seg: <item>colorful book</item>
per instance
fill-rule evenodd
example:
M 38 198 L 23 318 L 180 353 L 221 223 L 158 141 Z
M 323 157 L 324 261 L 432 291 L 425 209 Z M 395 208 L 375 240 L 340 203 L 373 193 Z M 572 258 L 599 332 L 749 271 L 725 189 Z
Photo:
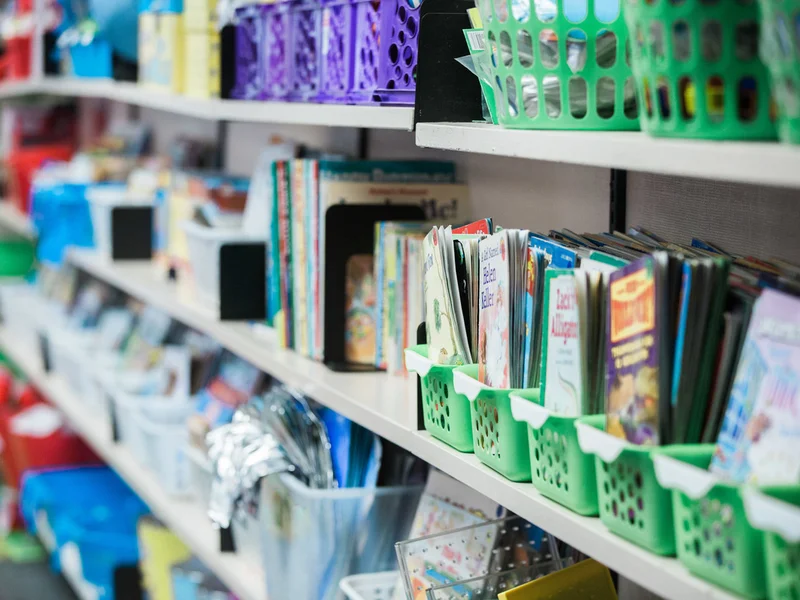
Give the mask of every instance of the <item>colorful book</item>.
M 755 303 L 743 350 L 712 463 L 711 470 L 736 483 L 748 482 L 759 485 L 800 484 L 800 299 L 777 291 L 766 289 Z
M 423 241 L 424 261 L 424 269 L 423 274 L 426 315 L 426 329 L 429 359 L 439 364 L 452 365 L 462 365 L 468 362 L 456 317 L 448 272 L 446 264 L 446 242 L 442 228 L 434 227 Z
M 544 358 L 541 379 L 541 396 L 544 406 L 556 414 L 573 417 L 583 415 L 585 390 L 584 355 L 581 349 L 581 327 L 576 292 L 576 283 L 574 271 L 570 269 L 556 269 L 550 268 L 545 271 L 543 322 L 546 328 L 543 334 L 542 354 Z
M 566 269 L 575 267 L 578 259 L 576 251 L 540 234 L 531 233 L 529 236 L 529 246 L 540 251 L 544 254 L 546 265 L 558 268 Z
M 529 245 L 527 253 L 525 309 L 525 316 L 523 382 L 523 387 L 537 387 L 539 372 L 539 362 L 542 355 L 539 351 L 541 335 L 541 327 L 543 278 L 546 258 L 542 250 Z
M 291 163 L 282 161 L 279 168 L 278 193 L 277 199 L 279 235 L 278 240 L 279 266 L 280 312 L 276 324 L 279 339 L 285 348 L 294 348 L 293 331 L 293 319 L 292 242 L 292 225 L 291 178 Z
M 479 245 L 481 273 L 480 288 L 478 354 L 479 380 L 490 387 L 505 389 L 511 387 L 511 341 L 510 272 L 509 268 L 510 252 L 508 230 L 504 230 L 480 241 Z
M 658 301 L 662 283 L 657 271 L 658 263 L 654 255 L 648 255 L 610 274 L 609 283 L 606 408 L 608 433 L 640 445 L 659 445 L 659 402 L 668 402 L 668 392 L 662 393 L 665 388 L 661 371 L 661 339 L 662 317 Z
M 345 360 L 350 364 L 373 365 L 375 361 L 376 338 L 375 317 L 375 301 L 376 291 L 374 283 L 373 264 L 373 258 L 371 254 L 350 256 L 346 264 L 345 285 Z
M 303 356 L 310 356 L 310 351 L 308 345 L 308 316 L 306 311 L 307 289 L 306 271 L 307 257 L 307 238 L 305 234 L 307 197 L 307 187 L 305 177 L 305 166 L 308 161 L 301 159 L 291 160 L 291 245 L 293 297 L 292 304 L 295 308 L 292 312 L 292 322 L 294 349 Z

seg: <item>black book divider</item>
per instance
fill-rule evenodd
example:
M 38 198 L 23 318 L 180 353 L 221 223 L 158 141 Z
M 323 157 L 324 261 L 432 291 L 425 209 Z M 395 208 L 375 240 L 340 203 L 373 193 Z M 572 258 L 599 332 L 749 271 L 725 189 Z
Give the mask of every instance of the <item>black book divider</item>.
M 111 259 L 116 260 L 148 260 L 152 259 L 153 237 L 153 208 L 149 206 L 120 206 L 111 208 Z
M 113 577 L 114 593 L 115 600 L 141 600 L 144 596 L 141 581 L 141 572 L 137 563 L 121 565 L 115 568 Z
M 424 417 L 424 412 L 425 408 L 422 396 L 421 377 L 414 375 L 417 381 L 417 430 L 425 430 Z M 416 344 L 427 344 L 426 327 L 425 321 L 418 326 Z
M 425 0 L 420 9 L 420 29 L 418 47 L 417 79 L 414 117 L 415 123 L 434 122 L 470 122 L 476 120 L 483 120 L 481 87 L 478 78 L 455 59 L 469 54 L 463 30 L 472 28 L 466 11 L 475 6 L 474 0 Z
M 220 246 L 219 265 L 219 320 L 266 320 L 266 243 L 228 243 Z
M 236 67 L 236 28 L 232 25 L 228 24 L 221 29 L 220 34 L 220 98 L 227 99 L 231 99 L 231 92 L 235 85 Z
M 367 204 L 337 204 L 328 208 L 325 215 L 325 240 L 324 362 L 331 370 L 340 372 L 375 371 L 375 366 L 347 363 L 345 351 L 346 315 L 345 279 L 347 263 L 351 256 L 362 254 L 374 254 L 375 224 L 380 221 L 425 221 L 425 213 L 419 205 Z

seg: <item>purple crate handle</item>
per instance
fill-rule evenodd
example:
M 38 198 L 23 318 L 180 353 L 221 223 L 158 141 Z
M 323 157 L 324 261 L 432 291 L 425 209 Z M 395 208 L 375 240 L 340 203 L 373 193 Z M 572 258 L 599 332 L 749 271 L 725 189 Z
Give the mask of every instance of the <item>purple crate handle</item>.
M 379 0 L 358 0 L 355 5 L 355 24 L 353 56 L 353 69 L 352 84 L 347 100 L 352 103 L 372 103 L 375 90 L 378 85 L 378 70 L 380 59 L 379 39 L 381 22 L 380 13 L 381 9 Z
M 260 49 L 260 45 L 264 37 L 263 20 L 258 6 L 246 6 L 236 10 L 236 82 L 231 94 L 234 98 L 250 100 L 263 98 L 263 92 L 264 86 L 262 60 Z
M 352 87 L 353 79 L 353 60 L 355 19 L 355 6 L 351 0 L 322 0 L 321 45 L 321 73 L 320 92 L 316 100 L 324 102 L 342 103 L 347 102 L 347 97 Z
M 293 0 L 291 10 L 292 60 L 292 86 L 289 96 L 290 100 L 306 101 L 316 97 L 320 90 L 321 56 L 321 24 L 322 10 L 318 0 Z
M 280 2 L 273 4 L 261 6 L 265 34 L 261 53 L 263 60 L 265 97 L 274 100 L 282 100 L 287 98 L 291 90 L 292 80 L 292 45 L 291 8 L 289 2 Z
M 419 5 L 412 7 L 407 0 L 381 0 L 381 41 L 378 84 L 374 99 L 384 104 L 414 105 L 416 81 L 417 50 L 420 12 Z

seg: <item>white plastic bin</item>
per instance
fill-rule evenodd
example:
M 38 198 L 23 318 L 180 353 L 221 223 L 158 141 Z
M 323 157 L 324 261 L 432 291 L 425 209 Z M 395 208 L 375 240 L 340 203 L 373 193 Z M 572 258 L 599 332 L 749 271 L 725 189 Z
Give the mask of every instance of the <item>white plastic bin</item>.
M 185 452 L 191 463 L 191 474 L 193 493 L 201 507 L 205 510 L 209 506 L 213 476 L 211 469 L 211 464 L 207 456 L 203 451 L 188 443 Z
M 57 326 L 47 328 L 47 335 L 51 365 L 53 372 L 65 379 L 74 393 L 80 395 L 82 388 L 83 374 L 89 363 L 88 356 L 95 342 L 95 331 L 91 329 L 83 330 Z
M 190 262 L 198 295 L 203 303 L 216 307 L 219 303 L 219 293 L 220 249 L 223 244 L 263 242 L 263 238 L 258 236 L 250 235 L 239 229 L 210 228 L 191 221 L 184 221 L 181 225 L 186 234 Z
M 112 255 L 112 230 L 111 217 L 113 208 L 125 206 L 134 206 L 141 207 L 154 205 L 154 199 L 131 196 L 124 184 L 107 185 L 97 185 L 89 187 L 86 192 L 86 197 L 89 202 L 96 249 L 99 254 L 110 259 Z
M 39 348 L 39 335 L 45 325 L 53 325 L 63 322 L 63 311 L 58 311 L 52 303 L 48 302 L 34 285 L 22 283 L 6 283 L 0 286 L 0 314 L 2 314 L 4 329 L 24 348 L 31 350 Z
M 245 557 L 256 557 L 260 555 L 261 537 L 261 523 L 258 517 L 247 514 L 243 514 L 237 511 L 231 523 L 232 533 L 237 555 Z
M 394 597 L 394 591 L 396 586 L 401 580 L 401 575 L 399 571 L 388 571 L 388 572 L 364 574 L 345 577 L 340 583 L 340 588 L 348 600 L 392 600 Z
M 418 487 L 318 490 L 308 488 L 290 474 L 267 477 L 261 484 L 260 518 L 262 525 L 262 555 L 269 597 L 299 600 L 332 600 L 339 597 L 339 582 L 348 575 L 386 571 L 396 567 L 395 542 L 407 537 L 422 489 Z
M 185 423 L 175 424 L 162 424 L 147 418 L 143 412 L 139 417 L 142 429 L 145 435 L 149 449 L 157 460 L 154 470 L 161 484 L 170 496 L 179 497 L 193 497 L 191 463 L 186 454 L 185 447 L 188 440 L 188 431 Z
M 117 367 L 121 360 L 121 355 L 117 353 L 100 353 L 89 357 L 88 362 L 82 372 L 81 388 L 83 401 L 91 412 L 101 416 L 104 422 L 110 423 L 109 390 L 113 385 L 111 382 L 115 376 Z

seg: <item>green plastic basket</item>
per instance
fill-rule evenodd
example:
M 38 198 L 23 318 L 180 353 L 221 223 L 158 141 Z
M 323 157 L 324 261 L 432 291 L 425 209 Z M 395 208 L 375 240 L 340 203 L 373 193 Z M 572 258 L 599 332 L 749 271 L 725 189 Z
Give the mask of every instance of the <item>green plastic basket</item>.
M 474 452 L 481 462 L 500 473 L 511 481 L 522 482 L 531 481 L 531 465 L 527 437 L 527 427 L 525 423 L 518 422 L 512 417 L 510 394 L 519 390 L 503 390 L 490 388 L 478 382 L 478 365 L 469 365 L 455 368 L 454 377 L 454 387 L 457 392 L 466 396 L 470 403 Z
M 800 598 L 800 486 L 771 487 L 758 490 L 748 487 L 744 491 L 745 507 L 748 521 L 755 527 L 764 532 L 764 553 L 768 596 L 769 600 L 792 600 Z
M 795 144 L 800 143 L 800 59 L 800 40 L 794 34 L 796 25 L 795 20 L 800 8 L 800 0 L 760 0 L 761 16 L 761 57 L 771 73 L 772 89 L 778 109 L 778 135 L 782 141 Z
M 406 367 L 409 371 L 418 373 L 420 381 L 422 398 L 424 426 L 431 435 L 462 452 L 473 452 L 473 440 L 469 400 L 463 395 L 456 393 L 453 387 L 453 372 L 456 367 L 436 364 L 428 359 L 427 345 L 418 345 L 405 350 Z
M 766 597 L 766 582 L 764 556 L 764 534 L 752 526 L 746 518 L 740 486 L 722 481 L 707 470 L 716 447 L 712 444 L 666 447 L 655 459 L 657 477 L 662 486 L 672 490 L 677 557 L 693 574 L 747 598 L 760 599 Z
M 576 10 L 567 16 L 563 2 L 554 3 L 554 11 L 546 14 L 541 10 L 543 3 L 532 0 L 481 0 L 478 4 L 484 25 L 486 44 L 491 63 L 487 66 L 493 80 L 499 123 L 508 128 L 575 130 L 639 130 L 639 124 L 634 82 L 627 57 L 628 33 L 615 0 L 588 0 L 585 11 Z M 557 46 L 557 54 L 547 50 Z
M 533 485 L 543 494 L 579 514 L 587 516 L 596 516 L 598 512 L 597 488 L 594 456 L 583 452 L 579 446 L 575 424 L 576 418 L 554 415 L 540 405 L 539 390 L 526 390 L 511 395 L 512 416 L 517 420 L 527 423 Z
M 612 532 L 659 555 L 675 555 L 675 538 L 671 492 L 661 486 L 656 478 L 653 457 L 664 448 L 638 446 L 605 433 L 605 414 L 578 418 L 576 425 L 580 447 L 584 452 L 594 454 L 596 459 L 596 475 L 599 516 L 604 525 Z
M 0 238 L 0 277 L 20 277 L 29 274 L 33 269 L 35 262 L 35 246 L 33 242 L 24 238 L 11 237 L 7 238 Z
M 642 129 L 654 136 L 717 139 L 774 139 L 776 135 L 772 107 L 769 75 L 758 53 L 758 8 L 754 0 L 744 0 L 736 3 L 717 0 L 625 0 L 623 10 L 632 41 L 632 67 L 636 79 Z

